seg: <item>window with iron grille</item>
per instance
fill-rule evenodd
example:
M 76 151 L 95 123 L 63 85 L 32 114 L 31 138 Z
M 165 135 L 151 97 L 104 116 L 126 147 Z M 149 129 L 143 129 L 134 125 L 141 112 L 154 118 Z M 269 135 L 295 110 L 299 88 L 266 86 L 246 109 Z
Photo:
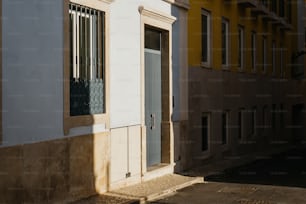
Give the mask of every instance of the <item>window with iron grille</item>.
M 105 113 L 105 61 L 104 57 L 105 47 L 105 12 L 72 3 L 69 5 L 70 45 L 70 116 L 88 115 Z

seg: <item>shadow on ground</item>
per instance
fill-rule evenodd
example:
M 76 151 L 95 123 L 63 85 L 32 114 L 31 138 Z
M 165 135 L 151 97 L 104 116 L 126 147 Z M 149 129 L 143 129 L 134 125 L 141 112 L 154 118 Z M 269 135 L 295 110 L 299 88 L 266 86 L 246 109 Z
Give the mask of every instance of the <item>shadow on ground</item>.
M 205 177 L 205 181 L 212 182 L 238 183 L 249 184 L 275 185 L 279 186 L 298 187 L 306 188 L 306 149 L 293 149 L 286 152 L 279 154 L 260 158 L 260 159 L 245 165 L 240 166 L 224 170 L 223 172 Z

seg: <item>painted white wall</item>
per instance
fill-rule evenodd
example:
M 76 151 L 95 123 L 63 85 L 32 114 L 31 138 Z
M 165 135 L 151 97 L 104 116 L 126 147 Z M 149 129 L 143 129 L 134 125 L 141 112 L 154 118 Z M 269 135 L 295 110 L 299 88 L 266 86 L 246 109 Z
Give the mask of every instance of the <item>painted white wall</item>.
M 3 146 L 7 146 L 49 140 L 64 137 L 63 132 L 63 35 L 63 0 L 47 0 L 43 1 L 31 0 L 24 1 L 16 0 L 3 0 L 3 22 L 2 26 L 3 54 Z M 110 110 L 111 128 L 141 124 L 140 101 L 141 101 L 140 86 L 140 15 L 138 11 L 138 6 L 146 6 L 171 15 L 171 5 L 163 0 L 131 0 L 127 1 L 115 0 L 110 7 Z M 69 137 L 94 132 L 104 131 L 104 127 L 98 126 L 94 127 L 82 127 L 72 129 Z
M 141 41 L 140 34 L 140 15 L 138 11 L 139 6 L 146 6 L 159 11 L 169 14 L 171 14 L 171 5 L 161 0 L 130 0 L 128 1 L 115 1 L 111 4 L 110 23 L 110 102 L 110 109 L 111 128 L 115 128 L 125 126 L 141 124 L 141 98 L 140 79 L 141 75 L 140 73 L 141 69 L 140 64 L 140 46 Z
M 50 0 L 46 1 L 28 0 L 24 1 L 16 0 L 3 0 L 2 12 L 3 12 L 3 86 L 3 140 L 4 146 L 31 142 L 50 139 L 63 135 L 62 125 L 63 97 L 63 56 L 62 52 L 63 39 L 62 0 Z

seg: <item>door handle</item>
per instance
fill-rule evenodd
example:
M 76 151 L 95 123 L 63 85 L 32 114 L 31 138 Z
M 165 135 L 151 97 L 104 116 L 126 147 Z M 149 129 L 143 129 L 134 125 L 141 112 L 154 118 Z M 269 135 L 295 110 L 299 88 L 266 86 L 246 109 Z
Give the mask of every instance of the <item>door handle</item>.
M 155 114 L 151 114 L 151 129 L 155 129 Z

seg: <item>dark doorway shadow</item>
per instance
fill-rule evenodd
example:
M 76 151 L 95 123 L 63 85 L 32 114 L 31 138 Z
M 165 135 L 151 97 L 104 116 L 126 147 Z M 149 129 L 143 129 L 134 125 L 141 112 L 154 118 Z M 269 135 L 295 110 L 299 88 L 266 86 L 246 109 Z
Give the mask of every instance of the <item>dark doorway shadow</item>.
M 232 168 L 227 169 L 221 172 L 216 174 L 209 175 L 204 179 L 209 182 L 221 182 L 234 183 L 253 184 L 272 185 L 294 187 L 299 187 L 306 188 L 306 149 L 291 149 L 289 151 L 274 155 L 243 165 Z

